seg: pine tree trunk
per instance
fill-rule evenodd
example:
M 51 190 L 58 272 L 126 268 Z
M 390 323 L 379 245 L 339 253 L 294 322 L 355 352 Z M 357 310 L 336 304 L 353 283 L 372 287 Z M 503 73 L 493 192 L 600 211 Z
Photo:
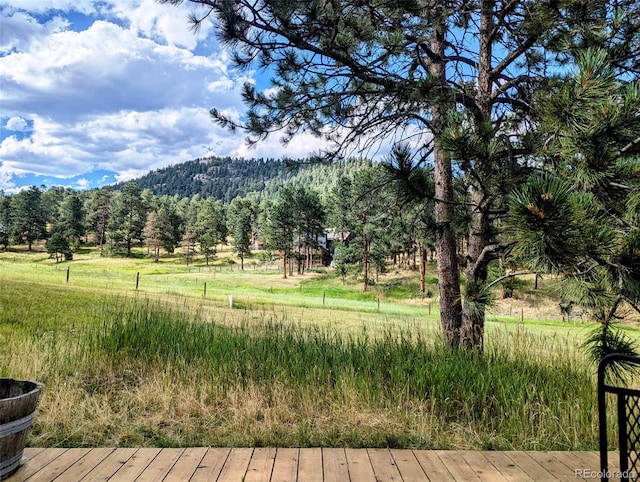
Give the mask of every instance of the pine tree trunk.
M 100 229 L 100 239 L 99 243 L 100 249 L 100 256 L 103 256 L 104 252 L 105 235 L 106 227 L 106 220 L 102 222 Z
M 474 189 L 472 193 L 472 204 L 473 210 L 469 230 L 467 251 L 466 255 L 467 263 L 465 270 L 466 290 L 463 306 L 463 314 L 461 340 L 461 346 L 468 350 L 483 351 L 484 343 L 485 306 L 478 298 L 479 290 L 486 284 L 488 258 L 480 259 L 484 248 L 490 243 L 487 237 L 489 220 L 487 215 L 483 212 L 479 206 L 484 197 L 484 193 L 478 189 Z
M 287 252 L 285 249 L 283 252 L 283 278 L 286 279 L 287 279 Z
M 485 303 L 477 297 L 486 283 L 488 263 L 492 257 L 483 255 L 483 251 L 490 244 L 490 220 L 487 211 L 487 193 L 478 185 L 472 186 L 471 217 L 469 228 L 465 273 L 466 293 L 463 309 L 461 343 L 465 349 L 483 352 L 484 346 Z M 477 103 L 483 117 L 481 121 L 491 122 L 491 77 L 492 59 L 491 38 L 493 27 L 493 16 L 494 0 L 483 0 L 481 6 L 478 69 L 477 94 Z M 491 168 L 486 159 L 479 158 L 475 160 L 475 172 L 482 173 Z M 483 140 L 488 144 L 491 140 L 486 138 Z
M 419 244 L 420 260 L 420 291 L 423 295 L 426 291 L 426 250 L 422 243 Z
M 435 246 L 436 251 L 442 331 L 445 342 L 452 347 L 458 347 L 460 340 L 460 329 L 462 322 L 462 313 L 460 295 L 460 281 L 456 245 L 456 239 L 452 221 L 454 198 L 453 180 L 451 160 L 441 146 L 436 132 L 434 156 L 435 204 L 436 237 Z M 445 58 L 445 49 L 446 13 L 443 7 L 440 22 L 434 22 L 434 29 L 430 42 L 431 51 L 440 58 Z M 432 113 L 432 124 L 437 127 L 443 124 L 446 111 L 449 103 L 445 98 L 434 106 Z M 434 62 L 430 65 L 430 73 L 444 85 L 446 78 L 445 66 L 444 62 Z
M 364 270 L 364 280 L 363 291 L 367 291 L 368 287 L 369 273 L 369 246 L 366 234 L 363 238 L 364 252 L 363 264 Z

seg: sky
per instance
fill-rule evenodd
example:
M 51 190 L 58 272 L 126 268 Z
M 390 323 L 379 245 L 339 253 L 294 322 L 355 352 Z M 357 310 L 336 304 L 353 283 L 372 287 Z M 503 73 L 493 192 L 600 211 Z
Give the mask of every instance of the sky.
M 240 94 L 244 82 L 253 82 L 260 88 L 268 87 L 268 72 L 236 70 L 231 67 L 228 54 L 217 43 L 212 23 L 205 23 L 197 34 L 190 30 L 187 17 L 196 7 L 187 2 L 177 7 L 159 4 L 153 0 L 0 0 L 0 191 L 9 194 L 29 186 L 61 186 L 81 190 L 134 179 L 152 170 L 211 155 L 252 158 L 306 157 L 321 149 L 322 141 L 306 134 L 300 135 L 284 147 L 275 135 L 254 147 L 248 147 L 243 132 L 232 133 L 211 122 L 209 110 L 215 107 L 233 119 L 240 119 L 245 111 Z

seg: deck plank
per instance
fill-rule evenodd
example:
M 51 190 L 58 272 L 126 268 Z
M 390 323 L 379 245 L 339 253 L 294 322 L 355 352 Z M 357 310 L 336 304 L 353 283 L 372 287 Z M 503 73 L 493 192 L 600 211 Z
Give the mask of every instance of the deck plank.
M 570 452 L 575 459 L 581 464 L 582 464 L 580 468 L 592 470 L 599 470 L 600 462 L 599 454 L 594 452 L 580 451 L 573 451 Z
M 276 457 L 276 448 L 255 448 L 254 450 L 246 473 L 245 482 L 270 482 L 272 474 L 274 462 Z
M 509 451 L 510 452 L 505 452 L 510 459 L 529 477 L 538 482 L 552 481 L 555 480 L 553 476 L 545 467 L 541 465 L 529 455 L 525 452 Z
M 242 482 L 246 474 L 252 456 L 253 450 L 252 448 L 232 448 L 217 479 L 220 482 Z
M 500 472 L 505 479 L 509 481 L 520 482 L 528 482 L 534 480 L 503 452 L 499 451 L 488 451 L 482 453 Z
M 298 479 L 307 482 L 323 482 L 323 453 L 321 448 L 309 448 L 307 449 L 301 449 L 299 454 L 298 469 Z
M 89 482 L 105 482 L 112 478 L 115 473 L 126 464 L 129 460 L 139 449 L 135 448 L 117 448 L 97 465 L 90 472 L 84 476 L 81 480 Z
M 256 482 L 285 482 L 289 481 L 322 482 L 400 481 L 421 482 L 489 481 L 494 482 L 521 481 L 547 481 L 592 479 L 599 469 L 599 454 L 594 451 L 572 451 L 522 452 L 371 449 L 315 448 L 214 448 L 195 447 L 186 449 L 134 448 L 108 448 L 78 449 L 50 448 L 46 449 L 26 448 L 20 469 L 6 482 L 40 481 L 77 482 L 126 482 L 131 481 L 198 482 L 228 482 L 235 481 Z M 610 469 L 618 472 L 617 455 L 610 452 Z
M 413 452 L 429 480 L 433 482 L 454 480 L 452 475 L 438 455 L 434 452 L 429 450 L 417 450 Z
M 395 462 L 388 449 L 366 449 L 377 481 L 383 482 L 390 481 L 402 481 L 402 477 Z
M 348 465 L 350 480 L 354 482 L 375 482 L 376 480 L 374 472 L 368 454 L 366 450 L 345 448 L 345 453 Z
M 35 447 L 28 447 L 24 449 L 22 459 L 22 463 L 26 462 L 45 450 L 47 450 L 45 448 Z
M 184 451 L 163 480 L 163 482 L 178 482 L 189 481 L 195 472 L 207 452 L 207 448 L 203 447 L 195 447 L 193 448 L 186 448 Z
M 345 450 L 342 448 L 323 448 L 323 470 L 324 482 L 342 482 L 352 480 L 350 479 Z
M 477 475 L 481 481 L 490 482 L 507 482 L 506 478 L 486 456 L 482 453 L 484 452 L 469 450 L 459 451 L 459 453 L 462 457 Z
M 24 460 L 23 458 L 23 463 L 13 475 L 8 479 L 12 482 L 22 482 L 33 475 L 40 471 L 69 449 L 63 448 L 48 448 L 38 453 L 31 458 Z
M 568 452 L 557 452 L 553 454 L 566 465 L 569 466 L 574 473 L 576 479 L 584 479 L 584 473 L 598 472 L 599 463 L 599 459 L 591 457 L 588 460 L 576 452 L 566 451 Z
M 131 456 L 124 465 L 109 478 L 109 482 L 124 482 L 134 480 L 144 472 L 155 457 L 159 455 L 162 450 L 158 448 L 154 449 L 146 449 L 140 449 Z
M 148 465 L 140 475 L 136 478 L 136 482 L 156 482 L 164 480 L 164 479 L 184 452 L 187 449 L 175 448 L 168 448 L 162 450 Z
M 89 473 L 101 462 L 115 450 L 114 448 L 92 448 L 85 455 L 72 465 L 64 472 L 59 476 L 58 480 L 78 481 L 85 477 Z
M 218 480 L 220 474 L 231 451 L 229 448 L 209 448 L 191 478 L 190 482 L 209 482 Z
M 575 467 L 569 467 L 556 457 L 555 457 L 553 452 L 543 451 L 527 451 L 526 453 L 552 474 L 555 480 L 576 480 Z
M 459 452 L 439 450 L 435 450 L 435 454 L 438 455 L 453 477 L 453 480 L 468 482 L 477 482 L 481 480 L 477 473 L 474 470 L 464 459 Z
M 298 480 L 298 468 L 299 454 L 300 450 L 296 448 L 277 448 L 276 457 L 273 468 L 272 479 L 275 482 L 294 482 Z
M 31 482 L 49 482 L 55 479 L 65 472 L 67 469 L 77 461 L 88 453 L 87 449 L 75 448 L 69 448 L 32 476 L 28 480 Z
M 600 456 L 599 452 L 593 451 L 574 451 L 570 453 L 579 461 L 576 467 L 582 471 L 582 478 L 587 480 L 587 477 L 593 479 L 593 474 L 597 475 L 600 470 Z M 609 471 L 614 475 L 619 472 L 619 457 L 618 452 L 609 452 L 608 457 L 609 467 Z M 615 477 L 611 477 L 610 480 L 614 481 L 620 479 Z
M 391 449 L 390 452 L 400 473 L 402 480 L 409 482 L 413 481 L 417 482 L 430 481 L 415 456 L 413 450 L 401 449 Z

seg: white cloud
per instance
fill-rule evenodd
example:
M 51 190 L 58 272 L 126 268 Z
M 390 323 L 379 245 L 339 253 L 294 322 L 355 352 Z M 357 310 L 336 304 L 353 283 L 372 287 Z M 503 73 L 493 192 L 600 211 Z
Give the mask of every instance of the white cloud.
M 137 178 L 141 176 L 147 172 L 146 170 L 127 169 L 125 170 L 121 170 L 116 176 L 116 182 L 126 182 Z
M 66 12 L 80 12 L 88 15 L 96 12 L 95 3 L 100 3 L 86 0 L 2 0 L 0 6 L 7 7 L 16 10 L 22 10 L 39 14 L 43 14 L 50 11 L 55 10 Z
M 198 42 L 207 38 L 213 26 L 209 20 L 203 22 L 197 34 L 190 30 L 188 23 L 188 16 L 191 11 L 202 12 L 202 8 L 185 2 L 179 6 L 162 5 L 154 0 L 144 0 L 133 2 L 129 0 L 113 0 L 108 8 L 109 12 L 116 17 L 129 23 L 131 29 L 142 34 L 146 37 L 162 43 L 180 46 L 190 49 L 196 49 Z
M 13 117 L 8 119 L 4 127 L 8 130 L 16 132 L 25 132 L 30 130 L 28 124 L 26 120 L 20 117 Z
M 50 35 L 64 30 L 69 26 L 69 22 L 64 18 L 57 16 L 44 24 L 40 24 L 35 18 L 28 14 L 23 12 L 8 13 L 0 12 L 0 21 L 2 25 L 2 29 L 0 29 L 0 53 L 6 53 L 13 50 L 22 51 L 27 50 L 33 42 Z
M 98 170 L 114 171 L 118 180 L 128 180 L 158 168 L 210 154 L 256 157 L 306 156 L 324 147 L 324 141 L 305 134 L 283 147 L 276 134 L 252 150 L 245 145 L 243 132 L 233 134 L 214 125 L 207 111 L 214 106 L 236 122 L 245 110 L 241 97 L 242 84 L 253 81 L 253 72 L 238 73 L 231 70 L 229 57 L 213 43 L 209 23 L 196 37 L 188 28 L 186 18 L 189 6 L 172 7 L 158 4 L 152 0 L 120 0 L 84 2 L 58 0 L 0 1 L 0 16 L 4 26 L 0 40 L 0 101 L 7 131 L 29 131 L 28 136 L 12 135 L 0 140 L 0 189 L 15 190 L 21 174 L 33 174 L 59 179 L 82 177 L 77 186 L 87 186 L 89 173 Z M 80 11 L 94 19 L 85 30 L 75 32 L 72 17 L 38 17 L 53 8 L 63 12 Z M 13 22 L 10 30 L 5 28 L 7 19 Z
M 0 58 L 0 76 L 4 82 L 0 97 L 5 111 L 18 113 L 36 107 L 50 112 L 57 117 L 85 115 L 128 109 L 144 111 L 172 106 L 201 105 L 212 100 L 206 84 L 228 78 L 224 64 L 214 58 L 198 57 L 187 50 L 175 47 L 158 45 L 150 40 L 136 37 L 132 32 L 107 22 L 97 21 L 88 30 L 81 32 L 66 31 L 53 34 L 35 44 L 28 52 L 12 53 Z
M 15 173 L 11 170 L 5 167 L 4 164 L 0 163 L 0 191 L 4 191 L 6 193 L 12 192 L 16 189 L 16 185 L 13 178 Z

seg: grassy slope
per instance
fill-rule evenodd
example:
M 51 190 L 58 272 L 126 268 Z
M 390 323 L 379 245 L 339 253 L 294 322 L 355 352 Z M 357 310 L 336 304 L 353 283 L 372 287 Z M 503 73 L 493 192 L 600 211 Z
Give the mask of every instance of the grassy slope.
M 106 259 L 87 251 L 71 263 L 57 265 L 41 253 L 0 253 L 0 342 L 5 348 L 0 356 L 0 375 L 44 380 L 45 389 L 32 439 L 34 445 L 304 445 L 503 448 L 595 448 L 593 371 L 577 349 L 589 325 L 564 321 L 538 318 L 502 315 L 498 306 L 488 318 L 487 335 L 488 353 L 484 360 L 449 360 L 446 354 L 406 345 L 389 344 L 390 339 L 419 336 L 431 348 L 438 331 L 436 302 L 410 293 L 417 281 L 406 273 L 388 276 L 370 293 L 360 293 L 360 286 L 315 273 L 283 280 L 275 267 L 250 266 L 244 273 L 224 262 L 209 268 L 199 265 L 185 266 L 182 260 Z M 249 346 L 222 354 L 205 348 L 177 349 L 209 336 L 189 323 L 209 320 L 238 332 L 220 346 Z M 270 373 L 283 373 L 282 377 L 257 376 L 257 371 L 237 368 L 257 361 L 273 367 Z M 278 335 L 252 332 L 266 326 L 290 326 Z M 292 356 L 277 358 L 284 346 Z M 135 290 L 136 273 L 140 273 L 139 290 Z M 234 308 L 229 307 L 229 294 L 234 296 Z M 159 340 L 157 345 L 148 345 L 145 340 Z

